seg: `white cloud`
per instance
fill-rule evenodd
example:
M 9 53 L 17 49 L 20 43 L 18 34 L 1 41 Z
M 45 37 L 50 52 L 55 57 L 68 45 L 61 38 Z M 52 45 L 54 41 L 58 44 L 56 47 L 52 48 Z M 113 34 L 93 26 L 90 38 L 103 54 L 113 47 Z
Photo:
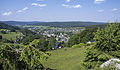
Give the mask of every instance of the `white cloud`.
M 72 0 L 66 0 L 66 2 L 70 2 Z
M 104 10 L 97 10 L 97 12 L 104 12 Z
M 112 11 L 118 11 L 118 9 L 117 8 L 113 8 Z
M 72 5 L 62 4 L 63 7 L 70 8 L 81 8 L 82 6 L 80 4 L 76 5 Z
M 2 13 L 2 15 L 7 16 L 11 15 L 12 13 L 13 12 L 10 11 Z
M 82 6 L 79 4 L 77 5 L 75 5 L 74 8 L 80 8 Z
M 44 4 L 33 3 L 30 5 L 35 6 L 44 7 L 48 5 Z
M 16 11 L 18 12 L 22 12 L 28 9 L 28 7 L 26 7 L 21 10 Z
M 94 0 L 94 3 L 98 4 L 104 2 L 106 0 Z

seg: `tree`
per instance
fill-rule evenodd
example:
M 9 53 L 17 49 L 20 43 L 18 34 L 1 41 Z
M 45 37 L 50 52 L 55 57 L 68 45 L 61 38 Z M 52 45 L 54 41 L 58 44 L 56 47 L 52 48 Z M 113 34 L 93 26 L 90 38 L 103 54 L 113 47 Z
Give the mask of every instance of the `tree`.
M 27 36 L 20 41 L 25 45 L 27 45 L 35 39 L 40 39 L 41 37 L 42 36 L 37 34 L 35 35 L 31 35 Z
M 44 68 L 41 62 L 42 59 L 46 59 L 48 56 L 47 54 L 41 51 L 38 50 L 40 49 L 34 48 L 37 46 L 36 43 L 34 47 L 33 44 L 35 42 L 33 42 L 28 45 L 19 45 L 15 46 L 17 45 L 6 43 L 8 44 L 0 44 L 0 68 L 3 70 L 43 70 Z
M 47 49 L 48 44 L 48 40 L 47 42 L 45 37 L 41 37 L 43 38 L 40 38 L 39 44 L 39 48 L 43 51 Z
M 56 44 L 56 40 L 55 37 L 51 37 L 48 44 L 48 49 L 50 49 L 54 48 L 55 44 Z
M 1 33 L 6 34 L 7 34 L 7 32 L 2 30 Z
M 0 39 L 2 39 L 2 35 L 0 35 Z
M 41 61 L 44 57 L 46 59 L 48 55 L 41 51 L 38 51 L 40 50 L 34 47 L 30 44 L 30 45 L 24 47 L 22 51 L 21 50 L 21 55 L 19 59 L 21 59 L 19 60 L 24 62 L 29 66 L 26 66 L 26 68 L 34 70 L 37 69 L 35 70 L 40 70 L 44 69 L 43 65 L 42 65 Z
M 93 47 L 96 48 L 105 52 L 114 51 L 120 50 L 120 31 L 119 24 L 116 22 L 112 24 L 108 23 L 106 28 L 104 30 L 99 28 L 98 29 L 96 33 L 95 34 L 94 41 L 95 39 L 96 45 Z
M 68 42 L 68 47 L 72 47 L 73 45 L 81 43 L 85 43 L 89 41 L 92 41 L 94 37 L 94 34 L 92 34 L 98 30 L 95 28 L 89 28 L 91 29 L 87 29 L 78 34 L 76 34 L 72 36 L 71 37 Z
M 40 51 L 45 51 L 46 50 L 48 45 L 48 40 L 47 42 L 45 37 L 41 37 L 40 39 L 35 39 L 31 42 L 33 43 L 30 43 L 31 45 L 38 49 L 40 49 Z
M 88 48 L 86 52 L 85 51 L 86 55 L 86 56 L 84 60 L 83 59 L 83 64 L 86 68 L 90 69 L 94 69 L 95 67 L 99 67 L 102 63 L 110 59 L 111 58 L 113 57 L 107 53 L 100 51 L 97 49 L 92 48 Z
M 116 22 L 112 24 L 108 23 L 107 22 L 107 27 L 106 25 L 105 29 L 102 29 L 98 28 L 97 32 L 96 32 L 94 37 L 95 43 L 95 45 L 91 48 L 90 46 L 90 49 L 87 49 L 86 56 L 83 64 L 89 69 L 93 68 L 97 65 L 98 67 L 104 62 L 110 59 L 110 58 L 117 57 L 115 58 L 120 58 L 120 31 L 119 24 Z

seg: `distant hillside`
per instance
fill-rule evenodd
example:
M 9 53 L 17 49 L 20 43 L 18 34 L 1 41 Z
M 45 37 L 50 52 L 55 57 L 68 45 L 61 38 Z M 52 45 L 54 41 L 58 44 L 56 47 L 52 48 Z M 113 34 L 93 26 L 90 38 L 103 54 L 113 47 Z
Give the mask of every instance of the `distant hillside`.
M 4 29 L 15 30 L 20 29 L 17 27 L 13 27 L 15 26 L 8 25 L 2 22 L 0 22 L 0 29 Z
M 81 21 L 75 22 L 70 21 L 72 22 L 36 22 L 38 21 L 31 22 L 27 22 L 13 21 L 2 21 L 6 24 L 11 25 L 40 25 L 45 26 L 58 27 L 82 27 L 90 25 L 95 25 L 102 24 L 106 24 L 102 22 L 79 22 Z
M 58 27 L 84 27 L 90 25 L 95 25 L 104 24 L 106 23 L 98 22 L 39 22 L 41 23 L 29 24 L 32 25 L 40 25 L 45 26 Z
M 104 29 L 106 25 L 107 24 L 100 24 L 96 25 L 89 25 L 84 27 L 88 29 L 91 28 L 98 28 L 99 27 Z
M 18 25 L 26 25 L 35 23 L 39 23 L 37 22 L 28 22 L 16 21 L 0 21 L 6 24 L 15 26 Z
M 98 28 L 99 27 L 104 29 L 106 26 L 106 24 L 100 24 L 96 25 L 89 25 L 84 27 L 88 29 L 89 28 Z M 120 25 L 120 23 L 118 24 Z M 120 26 L 119 26 L 119 27 L 120 27 Z

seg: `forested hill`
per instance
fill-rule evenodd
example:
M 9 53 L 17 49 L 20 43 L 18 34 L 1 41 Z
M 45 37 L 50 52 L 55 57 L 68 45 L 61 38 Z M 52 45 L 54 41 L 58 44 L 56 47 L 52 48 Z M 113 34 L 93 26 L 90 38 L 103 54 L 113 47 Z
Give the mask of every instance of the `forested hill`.
M 2 22 L 0 22 L 0 29 L 4 29 L 15 30 L 20 29 L 17 27 L 13 27 L 15 26 L 8 25 Z
M 18 25 L 26 25 L 35 23 L 39 23 L 37 21 L 31 22 L 18 21 L 0 21 L 6 24 L 15 26 Z
M 100 24 L 104 24 L 106 23 L 98 22 L 41 22 L 42 23 L 29 24 L 32 25 L 40 25 L 45 26 L 58 27 L 82 27 L 90 25 L 96 25 Z
M 106 24 L 102 22 L 87 22 L 75 21 L 61 22 L 36 22 L 38 21 L 31 22 L 27 22 L 13 21 L 1 21 L 3 22 L 10 25 L 40 25 L 45 26 L 58 27 L 82 27 L 90 25 L 93 25 Z

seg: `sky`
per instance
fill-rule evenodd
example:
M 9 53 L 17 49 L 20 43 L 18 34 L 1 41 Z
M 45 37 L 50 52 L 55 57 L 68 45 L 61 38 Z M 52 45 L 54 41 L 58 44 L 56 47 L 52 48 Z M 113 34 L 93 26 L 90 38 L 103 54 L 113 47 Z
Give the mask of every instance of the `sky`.
M 112 22 L 116 21 L 120 22 L 120 0 L 0 0 L 0 21 L 84 21 L 101 22 Z

